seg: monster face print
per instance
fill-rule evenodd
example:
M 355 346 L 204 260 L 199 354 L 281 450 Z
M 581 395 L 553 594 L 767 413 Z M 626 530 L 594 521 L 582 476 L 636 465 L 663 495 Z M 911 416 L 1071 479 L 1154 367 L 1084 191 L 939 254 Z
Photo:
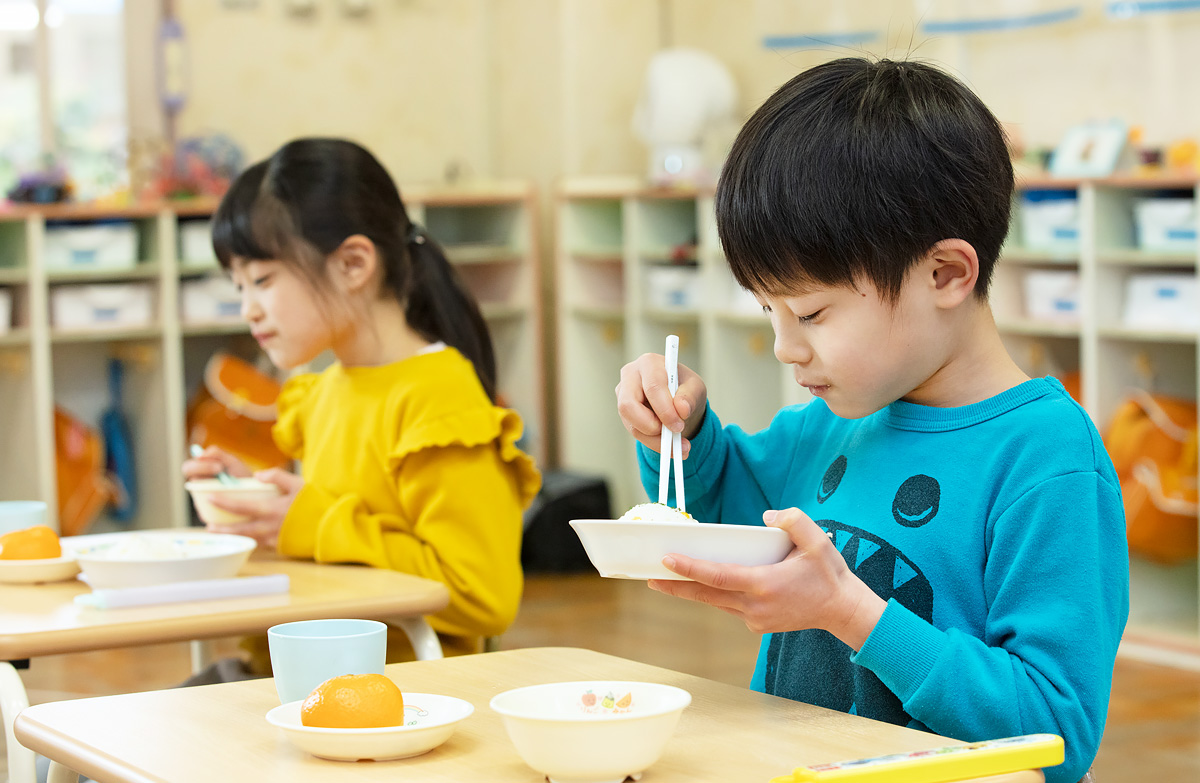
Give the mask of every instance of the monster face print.
M 850 663 L 851 650 L 833 635 L 818 629 L 773 634 L 768 651 L 765 687 L 768 693 L 901 725 L 911 722 L 896 696 L 869 669 Z M 814 520 L 828 534 L 853 572 L 885 601 L 893 599 L 927 621 L 933 621 L 933 590 L 920 568 L 886 540 L 857 526 L 830 519 Z M 894 491 L 891 507 L 892 522 L 908 529 L 928 525 L 938 513 L 942 488 L 935 478 L 920 473 L 905 480 Z M 817 504 L 823 504 L 833 496 L 846 473 L 853 468 L 841 454 L 828 466 L 816 491 Z M 887 525 L 874 525 L 874 530 L 886 529 Z

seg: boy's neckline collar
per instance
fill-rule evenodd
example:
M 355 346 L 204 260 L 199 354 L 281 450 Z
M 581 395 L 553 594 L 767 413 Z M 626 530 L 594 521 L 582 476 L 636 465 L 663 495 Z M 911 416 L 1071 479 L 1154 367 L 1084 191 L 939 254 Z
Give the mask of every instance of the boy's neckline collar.
M 937 407 L 897 400 L 880 411 L 884 422 L 899 429 L 930 432 L 947 431 L 973 426 L 1006 413 L 1029 402 L 1053 393 L 1067 394 L 1062 385 L 1056 378 L 1048 377 L 1027 380 L 981 402 L 957 407 Z

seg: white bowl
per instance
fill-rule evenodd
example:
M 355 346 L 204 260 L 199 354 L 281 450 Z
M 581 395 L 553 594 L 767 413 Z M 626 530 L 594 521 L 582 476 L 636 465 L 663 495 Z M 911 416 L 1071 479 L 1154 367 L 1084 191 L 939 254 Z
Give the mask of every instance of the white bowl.
M 276 485 L 249 478 L 238 478 L 234 484 L 225 484 L 214 478 L 189 481 L 185 483 L 185 488 L 190 494 L 200 519 L 207 524 L 219 527 L 238 524 L 247 521 L 248 517 L 219 508 L 212 504 L 212 499 L 217 496 L 242 501 L 252 501 L 269 500 L 280 495 L 279 489 Z
M 144 530 L 69 537 L 62 539 L 64 553 L 74 557 L 88 582 L 93 588 L 111 588 L 141 586 L 172 582 L 234 577 L 258 543 L 252 538 L 236 535 L 212 533 L 196 529 L 181 530 Z
M 288 739 L 299 748 L 317 757 L 343 761 L 399 759 L 423 754 L 444 743 L 454 732 L 458 724 L 473 713 L 474 705 L 461 699 L 437 694 L 404 693 L 405 726 L 351 729 L 308 727 L 301 724 L 300 709 L 303 701 L 288 702 L 269 711 L 266 716 L 268 722 L 284 731 Z
M 615 578 L 685 580 L 662 565 L 662 558 L 671 552 L 714 562 L 750 566 L 774 564 L 784 559 L 794 546 L 785 530 L 761 526 L 680 522 L 629 521 L 613 520 L 571 520 L 570 524 L 578 535 L 591 561 L 602 576 Z
M 584 681 L 529 686 L 500 693 L 491 700 L 490 707 L 499 714 L 519 755 L 532 769 L 549 777 L 552 783 L 622 783 L 627 776 L 638 776 L 659 759 L 684 710 L 691 702 L 691 694 L 679 688 L 657 683 L 613 681 Z
M 0 583 L 13 584 L 30 584 L 61 581 L 74 578 L 79 572 L 80 568 L 75 558 L 69 554 L 55 558 L 16 560 L 0 560 Z

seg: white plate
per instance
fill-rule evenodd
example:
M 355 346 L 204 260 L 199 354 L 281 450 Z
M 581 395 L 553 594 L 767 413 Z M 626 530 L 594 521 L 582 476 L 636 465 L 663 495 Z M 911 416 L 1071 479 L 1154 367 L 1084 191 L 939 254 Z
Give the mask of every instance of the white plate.
M 73 556 L 65 555 L 57 558 L 52 558 L 21 560 L 0 560 L 0 583 L 13 584 L 30 584 L 62 581 L 74 578 L 81 569 Z
M 454 732 L 458 723 L 470 716 L 474 710 L 472 703 L 453 697 L 434 694 L 404 693 L 406 725 L 394 727 L 351 729 L 308 727 L 301 725 L 300 714 L 301 701 L 290 702 L 268 711 L 266 721 L 283 730 L 290 741 L 302 750 L 322 758 L 344 761 L 369 759 L 379 761 L 411 757 L 425 753 L 444 743 Z
M 237 535 L 210 533 L 198 528 L 166 530 L 144 530 L 69 537 L 62 539 L 63 552 L 73 555 L 89 584 L 95 588 L 134 587 L 172 582 L 234 577 L 257 545 L 254 539 Z
M 601 520 L 571 520 L 570 524 L 579 537 L 591 561 L 602 576 L 614 578 L 685 580 L 662 565 L 662 558 L 670 552 L 715 562 L 751 566 L 778 563 L 794 548 L 788 534 L 781 529 L 762 526 L 676 522 Z

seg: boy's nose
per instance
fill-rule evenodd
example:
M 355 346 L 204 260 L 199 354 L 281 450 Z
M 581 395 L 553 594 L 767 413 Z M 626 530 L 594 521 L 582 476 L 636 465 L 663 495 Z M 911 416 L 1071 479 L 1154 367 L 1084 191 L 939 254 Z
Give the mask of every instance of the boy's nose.
M 811 361 L 812 357 L 812 352 L 810 347 L 802 341 L 793 339 L 777 334 L 774 344 L 774 354 L 781 363 L 803 365 Z

